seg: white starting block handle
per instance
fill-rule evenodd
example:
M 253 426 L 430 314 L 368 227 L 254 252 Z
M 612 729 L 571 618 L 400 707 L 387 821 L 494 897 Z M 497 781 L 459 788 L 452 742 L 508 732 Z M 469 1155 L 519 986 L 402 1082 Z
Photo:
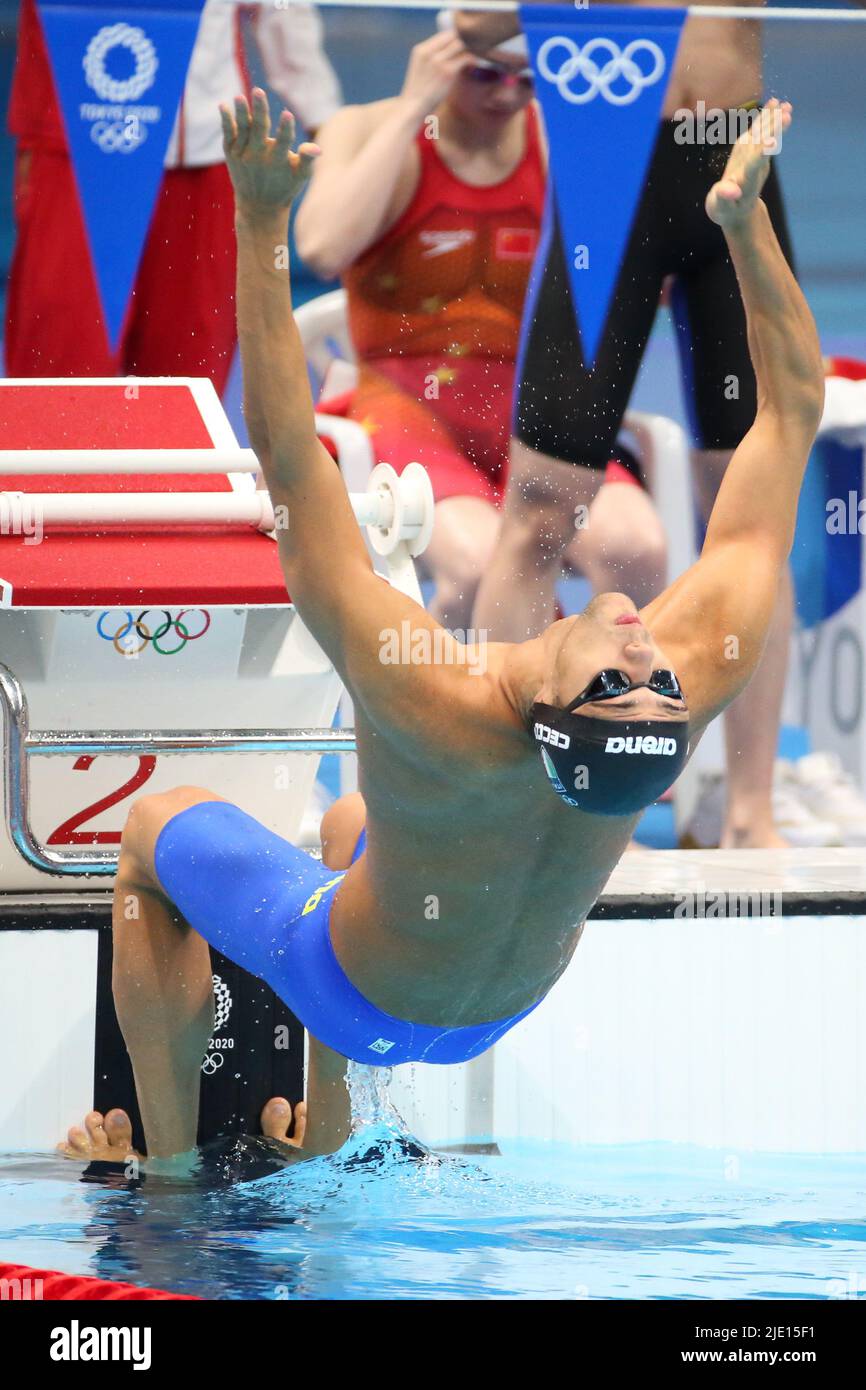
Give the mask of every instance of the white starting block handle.
M 367 496 L 376 502 L 374 515 L 366 522 L 370 541 L 375 551 L 384 557 L 392 556 L 404 542 L 410 556 L 417 557 L 426 549 L 432 535 L 434 516 L 434 499 L 429 476 L 421 464 L 412 461 L 399 476 L 390 464 L 380 463 L 373 470 L 369 479 Z M 356 516 L 361 520 L 356 507 Z
M 56 450 L 0 450 L 0 475 L 9 474 L 20 476 L 46 474 L 58 475 L 105 474 L 221 474 L 234 473 L 255 474 L 259 467 L 257 457 L 251 449 L 220 450 L 204 448 L 200 449 Z
M 113 525 L 126 526 L 161 523 L 186 524 L 241 524 L 271 530 L 274 525 L 274 512 L 267 493 L 253 491 L 248 493 L 228 492 L 220 493 L 52 494 L 0 492 L 0 513 L 14 518 L 17 513 L 38 519 L 43 527 L 72 526 L 95 529 Z
M 39 519 L 43 526 L 61 525 L 94 527 L 162 523 L 199 523 L 246 524 L 272 533 L 275 526 L 274 509 L 268 492 L 261 490 L 248 492 L 101 494 L 0 492 L 0 511 L 13 518 L 20 512 Z M 373 549 L 387 559 L 405 542 L 411 556 L 419 555 L 429 542 L 433 521 L 433 494 L 427 473 L 418 463 L 411 463 L 400 478 L 389 464 L 379 464 L 371 473 L 367 493 L 348 495 L 359 525 L 367 527 Z
M 426 549 L 432 533 L 434 517 L 434 499 L 429 476 L 420 464 L 412 461 L 399 476 L 389 464 L 381 463 L 374 468 L 369 478 L 367 498 L 374 504 L 375 515 L 367 522 L 368 537 L 373 550 L 385 560 L 391 585 L 423 606 L 423 599 L 413 559 Z

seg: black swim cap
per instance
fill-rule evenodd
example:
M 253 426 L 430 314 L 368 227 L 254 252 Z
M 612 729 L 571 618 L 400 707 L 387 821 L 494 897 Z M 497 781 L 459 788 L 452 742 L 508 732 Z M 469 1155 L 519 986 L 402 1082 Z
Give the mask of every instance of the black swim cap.
M 689 721 L 637 720 L 611 720 L 584 716 L 538 702 L 529 711 L 529 729 L 541 753 L 547 775 L 558 794 L 567 803 L 589 813 L 611 816 L 632 815 L 653 803 L 674 783 L 686 761 L 689 749 Z

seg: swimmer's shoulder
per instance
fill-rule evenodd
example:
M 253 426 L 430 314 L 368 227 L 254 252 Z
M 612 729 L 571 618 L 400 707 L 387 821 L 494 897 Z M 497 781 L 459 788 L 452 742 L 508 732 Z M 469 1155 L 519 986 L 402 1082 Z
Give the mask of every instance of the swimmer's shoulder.
M 363 738 L 367 756 L 377 757 L 376 745 L 398 756 L 405 754 L 416 767 L 425 764 L 444 772 L 473 766 L 511 765 L 534 754 L 533 745 L 502 680 L 503 653 L 509 651 L 509 644 L 458 644 L 450 637 L 449 646 L 435 649 L 430 660 L 409 668 L 413 676 L 397 700 L 393 688 L 383 690 L 384 700 L 372 699 L 362 692 L 356 702 L 356 710 L 363 709 L 363 721 L 376 736 L 372 746 L 368 736 Z
M 467 659 L 464 678 L 452 688 L 458 735 L 464 740 L 469 752 L 476 751 L 481 762 L 511 763 L 534 756 L 534 747 L 515 703 L 510 683 L 505 677 L 508 655 L 513 649 L 513 643 L 483 643 L 467 645 Z

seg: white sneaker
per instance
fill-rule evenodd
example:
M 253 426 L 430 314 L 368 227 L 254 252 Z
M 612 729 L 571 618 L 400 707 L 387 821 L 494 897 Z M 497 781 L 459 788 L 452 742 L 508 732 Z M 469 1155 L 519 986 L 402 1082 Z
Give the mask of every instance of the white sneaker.
M 679 847 L 683 849 L 718 848 L 721 837 L 725 805 L 726 783 L 722 772 L 700 774 L 698 799 L 688 823 L 679 838 Z
M 817 751 L 802 758 L 793 767 L 794 785 L 801 801 L 811 813 L 835 824 L 838 831 L 838 843 L 851 846 L 866 845 L 866 803 L 855 782 L 845 772 L 837 755 Z
M 775 765 L 772 804 L 774 822 L 779 834 L 796 847 L 825 847 L 842 843 L 842 833 L 833 820 L 818 817 L 804 802 L 794 764 L 778 759 Z M 719 846 L 723 829 L 726 798 L 726 777 L 721 773 L 703 773 L 701 777 L 699 796 L 692 816 L 679 841 L 680 848 L 715 848 Z
M 332 803 L 334 799 L 319 781 L 314 783 L 310 798 L 301 821 L 297 837 L 298 846 L 305 849 L 318 848 L 320 844 L 320 830 L 321 822 L 325 812 Z
M 825 847 L 842 843 L 840 831 L 834 822 L 815 815 L 803 799 L 795 765 L 778 759 L 775 766 L 772 799 L 773 818 L 778 832 L 795 847 Z

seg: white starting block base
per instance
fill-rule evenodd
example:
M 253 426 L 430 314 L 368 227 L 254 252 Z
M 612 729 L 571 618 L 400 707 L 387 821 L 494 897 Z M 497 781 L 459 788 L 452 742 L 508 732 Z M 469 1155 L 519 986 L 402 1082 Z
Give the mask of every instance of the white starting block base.
M 15 530 L 15 517 L 41 516 L 26 500 L 42 493 L 58 508 L 76 503 L 86 512 L 90 498 L 130 508 L 151 499 L 183 502 L 208 484 L 207 498 L 231 503 L 256 493 L 251 452 L 241 450 L 210 382 L 188 379 L 113 379 L 0 381 L 0 491 L 8 489 L 0 553 L 5 598 L 0 613 L 0 660 L 20 682 L 28 704 L 31 731 L 125 732 L 143 730 L 329 728 L 342 693 L 339 678 L 298 617 L 287 596 L 274 543 L 253 530 L 133 527 L 119 534 L 97 525 L 58 529 L 44 512 L 44 535 Z M 183 756 L 30 756 L 31 820 L 38 840 L 61 853 L 77 847 L 117 847 L 131 800 L 138 795 L 192 782 L 226 795 L 289 840 L 296 836 L 316 773 L 318 758 L 264 754 L 231 756 L 205 752 Z M 95 880 L 59 880 L 29 865 L 12 845 L 5 823 L 0 830 L 0 892 L 86 890 Z M 96 475 L 82 494 L 69 477 L 90 465 Z M 123 475 L 135 468 L 144 475 L 134 484 Z M 228 464 L 245 471 L 220 473 Z M 56 469 L 40 475 L 32 467 Z
M 135 659 L 123 656 L 96 632 L 100 611 L 44 612 L 0 611 L 0 652 L 25 685 L 33 730 L 102 730 L 240 728 L 330 727 L 343 688 L 338 677 L 292 608 L 280 609 L 208 609 L 210 627 L 205 636 L 173 656 L 161 656 L 147 645 Z M 154 757 L 31 757 L 32 822 L 39 841 L 61 848 L 77 842 L 67 835 L 88 836 L 86 843 L 116 844 L 134 795 L 167 790 L 182 784 L 201 785 L 231 799 L 282 836 L 294 841 L 317 774 L 318 756 L 196 753 Z M 7 892 L 70 886 L 27 865 L 9 840 L 4 825 L 0 829 L 0 888 Z M 112 610 L 103 627 L 124 625 L 124 612 Z M 78 825 L 59 840 L 51 838 L 72 817 Z M 190 630 L 201 617 L 189 615 Z

